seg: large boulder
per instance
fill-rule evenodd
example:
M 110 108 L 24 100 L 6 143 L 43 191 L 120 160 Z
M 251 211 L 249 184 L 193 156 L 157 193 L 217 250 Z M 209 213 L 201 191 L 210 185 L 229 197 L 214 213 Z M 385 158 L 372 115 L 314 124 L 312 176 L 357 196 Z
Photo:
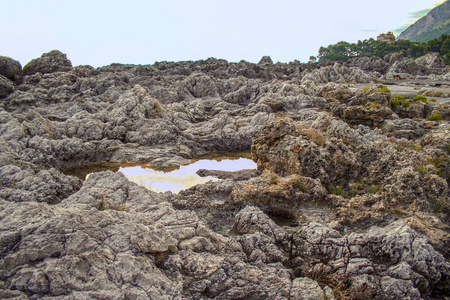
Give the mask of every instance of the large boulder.
M 67 58 L 66 54 L 62 53 L 58 50 L 54 50 L 43 54 L 40 58 L 34 59 L 24 66 L 23 71 L 23 75 L 32 75 L 38 72 L 43 74 L 48 73 L 60 72 L 64 72 L 72 70 L 72 63 Z
M 0 75 L 2 75 L 8 79 L 14 81 L 15 81 L 18 77 L 22 68 L 19 62 L 11 58 L 3 56 L 0 56 Z

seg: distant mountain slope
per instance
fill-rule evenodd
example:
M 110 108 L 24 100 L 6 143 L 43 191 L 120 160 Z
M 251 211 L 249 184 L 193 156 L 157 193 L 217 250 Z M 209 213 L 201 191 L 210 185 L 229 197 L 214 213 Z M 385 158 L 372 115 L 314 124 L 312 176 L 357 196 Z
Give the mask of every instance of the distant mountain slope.
M 428 14 L 420 19 L 410 26 L 398 36 L 398 39 L 407 39 L 413 41 L 425 42 L 431 39 L 439 37 L 442 34 L 450 34 L 450 0 L 448 0 L 431 10 Z

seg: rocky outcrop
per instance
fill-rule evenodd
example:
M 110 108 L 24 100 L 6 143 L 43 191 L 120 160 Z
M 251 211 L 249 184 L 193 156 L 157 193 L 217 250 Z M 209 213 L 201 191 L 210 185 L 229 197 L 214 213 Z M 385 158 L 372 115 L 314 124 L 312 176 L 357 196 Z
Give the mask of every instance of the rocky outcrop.
M 420 66 L 430 69 L 436 69 L 445 68 L 445 60 L 441 57 L 440 57 L 438 53 L 430 53 L 416 59 L 415 62 Z
M 23 67 L 22 74 L 25 75 L 32 75 L 39 72 L 42 74 L 58 72 L 64 72 L 72 70 L 72 63 L 68 60 L 66 55 L 57 50 L 52 51 L 44 54 L 39 58 L 35 59 L 31 61 Z
M 97 69 L 87 66 L 73 67 L 63 53 L 53 51 L 26 65 L 20 79 L 4 74 L 5 87 L 0 112 L 0 298 L 35 299 L 308 299 L 324 298 L 331 299 L 371 298 L 375 299 L 436 298 L 449 293 L 450 249 L 448 127 L 446 106 L 403 100 L 397 103 L 387 88 L 380 86 L 354 91 L 352 82 L 369 82 L 399 62 L 411 63 L 400 55 L 391 55 L 383 59 L 355 59 L 345 65 L 333 64 L 329 66 L 273 63 L 267 56 L 258 64 L 211 59 L 194 62 L 162 62 L 149 66 L 115 64 Z M 259 169 L 233 172 L 199 170 L 200 175 L 222 178 L 174 194 L 152 192 L 129 181 L 124 175 L 110 171 L 95 173 L 82 180 L 61 172 L 64 168 L 91 163 L 142 163 L 154 167 L 172 167 L 187 163 L 203 154 L 219 151 L 250 151 Z M 414 62 L 423 73 L 438 67 L 439 62 L 430 56 Z M 424 120 L 431 112 L 443 115 L 443 121 Z
M 368 71 L 374 71 L 378 72 L 382 74 L 386 73 L 386 72 L 389 67 L 389 66 L 388 62 L 387 62 L 381 58 L 377 57 L 356 57 L 358 58 L 353 58 L 349 60 L 346 64 L 347 66 L 352 67 L 357 67 L 363 70 Z
M 312 72 L 306 71 L 304 75 L 303 80 L 311 80 L 320 83 L 336 82 L 341 83 L 345 83 L 352 82 L 361 83 L 368 82 L 372 81 L 375 76 L 366 73 L 359 68 L 355 67 L 349 67 L 343 66 L 336 62 L 333 66 L 321 67 L 323 68 L 313 70 Z
M 19 62 L 11 58 L 3 56 L 0 56 L 0 75 L 1 75 L 12 81 L 13 81 L 17 80 L 20 74 L 22 68 Z

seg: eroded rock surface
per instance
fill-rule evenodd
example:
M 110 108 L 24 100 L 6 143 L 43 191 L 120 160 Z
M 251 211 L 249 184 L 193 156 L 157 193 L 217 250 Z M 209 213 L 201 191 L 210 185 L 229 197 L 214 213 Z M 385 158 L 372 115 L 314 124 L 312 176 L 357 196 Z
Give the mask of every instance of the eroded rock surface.
M 431 54 L 413 61 L 397 53 L 383 58 L 358 58 L 342 64 L 275 63 L 267 56 L 257 64 L 210 59 L 196 62 L 162 62 L 144 66 L 114 64 L 96 69 L 89 66 L 73 66 L 64 53 L 53 51 L 29 63 L 21 70 L 18 62 L 0 57 L 0 208 L 0 298 L 23 299 L 419 299 L 442 299 L 450 293 L 450 251 L 449 130 L 447 106 L 429 101 L 395 98 L 386 86 L 353 90 L 350 85 L 385 79 L 395 75 L 411 78 L 441 74 L 444 70 L 441 59 Z M 197 156 L 218 151 L 250 151 L 259 169 L 233 172 L 200 170 L 202 176 L 216 176 L 222 180 L 195 186 L 178 194 L 152 192 L 129 181 L 123 174 L 107 171 L 92 174 L 84 181 L 60 172 L 65 168 L 88 163 L 146 163 L 155 167 L 171 167 L 187 163 Z M 442 98 L 449 94 L 435 92 Z

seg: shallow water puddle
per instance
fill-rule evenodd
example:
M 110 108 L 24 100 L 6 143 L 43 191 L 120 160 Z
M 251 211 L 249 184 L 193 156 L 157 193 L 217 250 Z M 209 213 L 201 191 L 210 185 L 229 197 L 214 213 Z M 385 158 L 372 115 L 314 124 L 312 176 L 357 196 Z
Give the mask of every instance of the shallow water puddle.
M 170 191 L 177 194 L 180 191 L 191 187 L 197 184 L 202 184 L 211 180 L 215 181 L 220 180 L 212 176 L 205 177 L 201 177 L 195 173 L 200 169 L 228 171 L 236 171 L 246 169 L 256 169 L 256 164 L 250 159 L 248 154 L 240 154 L 239 156 L 236 154 L 211 154 L 203 157 L 188 165 L 180 166 L 174 170 L 174 168 L 169 168 L 156 170 L 146 165 L 134 165 L 126 164 L 121 166 L 112 164 L 95 165 L 73 168 L 64 172 L 64 173 L 77 176 L 84 179 L 89 173 L 96 172 L 108 169 L 114 171 L 122 172 L 129 180 L 156 192 L 161 192 Z
M 240 158 L 238 159 L 220 159 L 220 161 L 216 159 L 202 159 L 188 165 L 182 166 L 179 169 L 167 172 L 159 171 L 153 169 L 140 166 L 126 167 L 121 167 L 118 171 L 123 173 L 129 180 L 134 182 L 151 190 L 158 192 L 171 191 L 175 193 L 193 186 L 197 184 L 205 183 L 211 180 L 220 180 L 213 177 L 201 177 L 195 173 L 200 169 L 231 171 L 236 171 L 244 169 L 256 169 L 256 165 L 251 159 L 245 158 Z

